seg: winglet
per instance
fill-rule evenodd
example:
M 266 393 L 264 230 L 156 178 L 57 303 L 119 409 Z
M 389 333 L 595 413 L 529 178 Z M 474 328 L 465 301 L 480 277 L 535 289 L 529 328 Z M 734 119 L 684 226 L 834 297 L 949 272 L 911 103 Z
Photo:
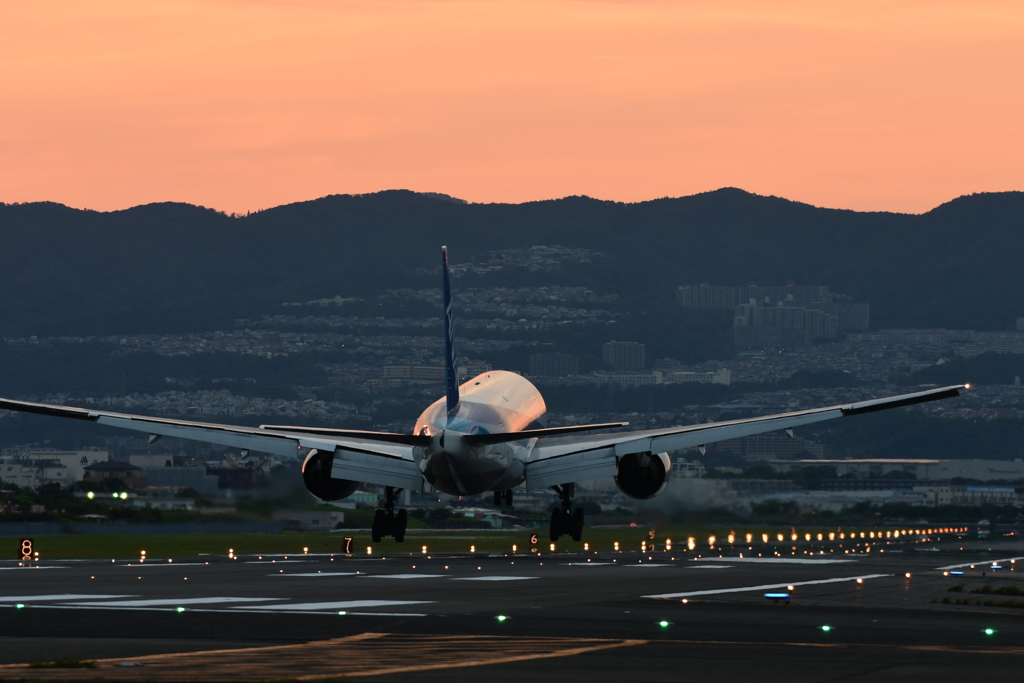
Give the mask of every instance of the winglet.
M 447 415 L 451 416 L 455 414 L 459 406 L 459 392 L 454 343 L 453 310 L 447 247 L 443 245 L 442 250 L 443 274 L 443 293 L 444 315 L 446 380 Z

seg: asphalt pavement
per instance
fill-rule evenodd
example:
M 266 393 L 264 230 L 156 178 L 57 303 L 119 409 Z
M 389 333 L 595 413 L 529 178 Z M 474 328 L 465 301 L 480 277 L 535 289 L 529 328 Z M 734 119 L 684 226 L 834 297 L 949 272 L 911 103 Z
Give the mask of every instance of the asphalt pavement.
M 540 680 L 687 680 L 698 677 L 758 681 L 950 680 L 951 675 L 984 675 L 986 681 L 1018 679 L 1024 660 L 1024 596 L 1014 596 L 1019 565 L 1024 572 L 1024 546 L 1014 539 L 995 542 L 958 541 L 873 548 L 872 553 L 759 553 L 755 547 L 715 552 L 656 552 L 421 555 L 399 545 L 385 546 L 383 555 L 253 555 L 106 561 L 0 562 L 0 679 L 246 680 L 347 677 L 381 681 Z M 95 668 L 37 668 L 58 659 L 96 662 Z

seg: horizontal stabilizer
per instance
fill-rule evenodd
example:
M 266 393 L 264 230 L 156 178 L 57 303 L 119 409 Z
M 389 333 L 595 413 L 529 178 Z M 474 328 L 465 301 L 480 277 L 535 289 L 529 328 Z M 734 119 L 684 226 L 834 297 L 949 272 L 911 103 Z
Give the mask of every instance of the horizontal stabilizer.
M 484 445 L 502 443 L 521 440 L 554 436 L 582 432 L 613 429 L 627 426 L 629 422 L 619 422 L 617 423 L 609 423 L 585 425 L 579 425 L 551 428 L 547 428 L 515 432 L 488 434 L 470 434 L 463 437 L 469 445 Z

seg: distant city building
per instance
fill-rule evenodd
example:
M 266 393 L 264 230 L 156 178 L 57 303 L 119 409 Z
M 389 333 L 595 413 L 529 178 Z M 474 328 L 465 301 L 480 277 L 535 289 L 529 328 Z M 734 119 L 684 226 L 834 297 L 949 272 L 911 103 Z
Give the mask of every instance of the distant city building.
M 754 282 L 745 287 L 712 286 L 706 282 L 699 285 L 680 285 L 676 293 L 676 301 L 681 306 L 699 308 L 732 308 L 737 305 L 755 302 L 759 305 L 773 306 L 785 301 L 797 301 L 815 303 L 832 303 L 835 297 L 840 296 L 828 291 L 828 286 L 796 286 L 791 283 L 783 287 L 758 287 Z
M 797 286 L 791 283 L 784 287 L 759 287 L 752 283 L 745 287 L 721 287 L 703 283 L 699 285 L 682 285 L 676 291 L 676 302 L 682 306 L 697 308 L 732 308 L 734 312 L 734 341 L 737 348 L 802 347 L 817 339 L 831 339 L 837 337 L 839 331 L 870 329 L 870 312 L 868 304 L 845 301 L 843 296 L 829 291 L 827 286 Z
M 555 353 L 538 353 L 529 355 L 529 375 L 535 377 L 564 377 L 577 375 L 579 370 L 579 362 L 578 357 L 569 354 Z
M 457 374 L 460 379 L 468 379 L 490 371 L 493 369 L 491 365 L 481 360 L 471 360 L 457 366 Z
M 419 366 L 404 365 L 400 366 L 384 366 L 382 372 L 383 379 L 392 379 L 405 380 L 413 382 L 441 382 L 445 381 L 445 368 L 442 366 Z
M 0 479 L 27 488 L 35 489 L 44 484 L 57 483 L 63 486 L 69 486 L 84 479 L 86 466 L 109 460 L 109 452 L 104 450 L 63 451 L 42 449 L 21 451 L 4 451 L 4 455 L 0 458 Z
M 641 370 L 645 367 L 645 346 L 640 343 L 611 341 L 602 345 L 602 360 L 611 366 L 617 372 L 625 372 Z
M 724 368 L 716 372 L 670 372 L 658 371 L 638 373 L 598 373 L 593 376 L 599 384 L 617 384 L 621 386 L 635 386 L 697 382 L 727 385 L 731 384 L 731 372 Z
M 128 461 L 131 464 L 143 468 L 174 467 L 174 456 L 170 454 L 164 454 L 162 455 L 130 455 Z
M 918 481 L 950 480 L 957 477 L 982 481 L 1015 480 L 1024 478 L 1024 461 L 968 459 L 956 460 L 921 459 L 874 459 L 817 460 L 791 460 L 785 459 L 769 460 L 768 464 L 778 471 L 785 472 L 799 469 L 809 465 L 828 465 L 835 466 L 838 478 L 850 475 L 859 478 L 878 479 L 891 472 L 896 471 L 911 475 Z M 899 480 L 892 480 L 898 484 Z
M 797 436 L 791 438 L 779 433 L 768 433 L 721 441 L 716 444 L 717 449 L 751 460 L 768 460 L 794 458 L 801 454 L 805 454 L 812 458 L 822 459 L 826 453 L 823 445 Z
M 85 467 L 84 482 L 101 482 L 110 479 L 119 479 L 125 482 L 129 487 L 136 488 L 144 487 L 147 483 L 141 468 L 123 461 L 100 461 Z

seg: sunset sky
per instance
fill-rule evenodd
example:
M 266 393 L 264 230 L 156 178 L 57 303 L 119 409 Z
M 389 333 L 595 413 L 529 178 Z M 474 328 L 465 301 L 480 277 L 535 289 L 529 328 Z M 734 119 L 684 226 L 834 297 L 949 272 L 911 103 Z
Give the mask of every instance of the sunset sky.
M 921 212 L 962 194 L 1024 189 L 1024 2 L 793 2 L 429 1 L 238 0 L 210 1 L 39 0 L 0 3 L 0 202 L 51 201 L 107 211 L 155 201 L 185 201 L 237 213 L 339 193 L 362 193 L 397 188 L 442 192 L 475 202 L 522 202 L 577 194 L 628 202 L 691 194 L 726 186 L 837 208 Z

